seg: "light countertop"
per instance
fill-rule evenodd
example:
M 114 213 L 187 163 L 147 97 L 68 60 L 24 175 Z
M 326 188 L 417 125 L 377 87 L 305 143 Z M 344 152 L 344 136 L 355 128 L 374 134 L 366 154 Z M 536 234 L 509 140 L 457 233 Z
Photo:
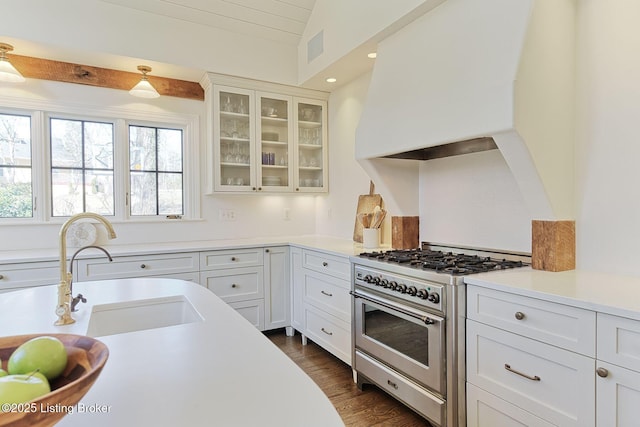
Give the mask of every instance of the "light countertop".
M 54 327 L 57 286 L 45 286 L 4 294 L 0 303 L 0 324 L 4 336 L 32 333 L 65 333 L 86 334 L 92 305 L 179 295 L 184 295 L 201 315 L 204 321 L 97 338 L 108 346 L 110 355 L 104 369 L 94 385 L 82 401 L 87 406 L 109 408 L 105 413 L 73 413 L 62 419 L 58 426 L 213 426 L 314 426 L 323 427 L 344 425 L 333 405 L 313 381 L 292 361 L 253 326 L 209 290 L 196 284 L 174 279 L 139 278 L 135 279 L 74 283 L 74 292 L 82 292 L 88 299 L 74 315 L 76 324 Z
M 551 272 L 536 270 L 528 268 L 523 268 L 470 275 L 465 277 L 465 283 L 495 289 L 596 311 L 640 320 L 640 277 L 622 276 L 611 274 L 576 270 L 561 272 Z
M 349 239 L 329 236 L 313 235 L 298 236 L 261 237 L 219 240 L 210 240 L 179 242 L 151 243 L 129 245 L 118 245 L 116 240 L 107 242 L 102 246 L 114 256 L 124 256 L 146 254 L 171 253 L 214 250 L 237 249 L 267 246 L 289 245 L 322 251 L 339 255 L 352 256 L 365 251 L 361 243 L 357 243 Z M 29 262 L 53 261 L 58 260 L 59 254 L 57 247 L 56 249 L 43 249 L 12 251 L 0 251 L 0 264 Z M 95 254 L 80 254 L 79 258 L 94 258 Z M 73 254 L 74 248 L 67 248 L 68 255 Z M 377 249 L 390 249 L 387 245 Z

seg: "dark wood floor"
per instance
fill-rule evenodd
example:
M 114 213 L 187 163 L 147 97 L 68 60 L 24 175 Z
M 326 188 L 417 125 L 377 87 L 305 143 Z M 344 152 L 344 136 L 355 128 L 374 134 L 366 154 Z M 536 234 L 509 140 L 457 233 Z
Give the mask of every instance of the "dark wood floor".
M 406 407 L 373 385 L 366 385 L 361 392 L 353 381 L 351 368 L 340 360 L 309 340 L 306 346 L 301 345 L 301 336 L 297 334 L 293 337 L 287 337 L 283 331 L 268 332 L 267 337 L 273 342 L 314 380 L 331 400 L 347 427 L 371 427 L 375 426 L 412 427 L 431 427 L 428 422 Z

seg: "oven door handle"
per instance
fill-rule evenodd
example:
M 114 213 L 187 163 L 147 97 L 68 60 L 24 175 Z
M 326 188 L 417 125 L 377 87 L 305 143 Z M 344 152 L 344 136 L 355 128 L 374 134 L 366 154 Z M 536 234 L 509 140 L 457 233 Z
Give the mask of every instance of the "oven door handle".
M 421 321 L 426 325 L 432 325 L 441 320 L 443 320 L 437 317 L 432 317 L 426 316 L 419 312 L 410 309 L 406 307 L 394 304 L 390 304 L 382 301 L 376 298 L 363 295 L 363 294 L 350 291 L 349 293 L 355 298 L 359 298 L 379 305 L 402 313 L 413 318 L 417 319 Z

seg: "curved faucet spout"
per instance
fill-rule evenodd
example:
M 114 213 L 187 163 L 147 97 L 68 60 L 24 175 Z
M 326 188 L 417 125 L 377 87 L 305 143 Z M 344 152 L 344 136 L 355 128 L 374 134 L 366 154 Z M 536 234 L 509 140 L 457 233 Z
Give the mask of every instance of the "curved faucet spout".
M 115 238 L 116 234 L 111 223 L 105 218 L 97 213 L 87 212 L 74 215 L 67 220 L 62 226 L 59 233 L 60 269 L 60 281 L 58 285 L 58 301 L 56 311 L 58 319 L 54 324 L 59 325 L 73 324 L 75 321 L 71 316 L 71 273 L 67 272 L 66 253 L 66 236 L 69 226 L 77 221 L 84 219 L 93 219 L 102 223 L 107 230 L 109 239 Z

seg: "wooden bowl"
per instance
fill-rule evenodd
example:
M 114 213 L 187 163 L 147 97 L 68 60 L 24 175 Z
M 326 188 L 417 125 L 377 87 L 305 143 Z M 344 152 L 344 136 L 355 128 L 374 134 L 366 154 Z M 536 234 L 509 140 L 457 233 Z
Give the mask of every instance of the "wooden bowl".
M 29 409 L 35 409 L 34 412 L 27 411 L 5 412 L 0 409 L 0 426 L 22 427 L 27 426 L 52 426 L 69 412 L 64 410 L 47 412 L 47 408 L 57 405 L 64 407 L 69 407 L 78 403 L 91 387 L 98 377 L 107 360 L 109 352 L 105 344 L 95 339 L 86 336 L 67 334 L 44 334 L 40 334 L 0 337 L 0 357 L 3 369 L 7 370 L 8 359 L 15 349 L 25 342 L 33 338 L 41 336 L 50 336 L 58 338 L 64 345 L 67 351 L 68 357 L 67 365 L 61 376 L 50 382 L 51 392 L 30 402 Z M 45 412 L 40 412 L 43 407 Z

